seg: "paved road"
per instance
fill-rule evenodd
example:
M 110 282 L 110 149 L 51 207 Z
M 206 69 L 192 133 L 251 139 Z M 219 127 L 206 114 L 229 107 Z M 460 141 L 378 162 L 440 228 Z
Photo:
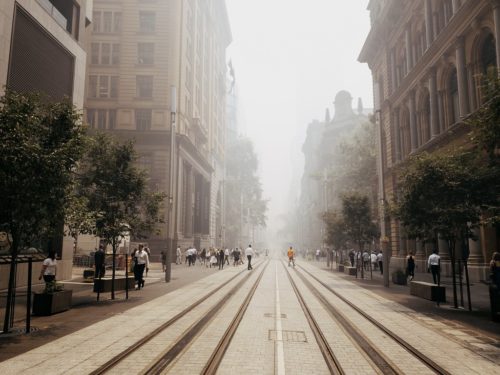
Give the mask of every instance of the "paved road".
M 221 272 L 204 268 L 179 266 L 173 270 L 185 283 L 166 290 L 163 282 L 147 283 L 145 290 L 132 293 L 129 301 L 110 301 L 74 309 L 62 314 L 36 320 L 41 329 L 36 336 L 0 340 L 0 354 L 16 347 L 27 352 L 13 357 L 15 350 L 0 365 L 0 372 L 8 374 L 27 373 L 76 374 L 89 373 L 132 344 L 176 316 L 177 320 L 111 369 L 109 373 L 140 373 L 161 356 L 167 357 L 162 373 L 183 374 L 201 374 L 231 322 L 254 284 L 256 289 L 219 363 L 217 372 L 221 374 L 326 374 L 331 373 L 321 352 L 319 341 L 292 286 L 293 281 L 329 347 L 346 373 L 364 374 L 385 373 L 375 359 L 362 350 L 363 345 L 349 333 L 339 318 L 335 319 L 325 304 L 337 307 L 339 313 L 396 373 L 415 374 L 433 373 L 427 366 L 343 302 L 341 297 L 360 308 L 421 353 L 452 374 L 497 374 L 500 363 L 500 336 L 491 331 L 472 329 L 470 324 L 446 316 L 448 309 L 417 299 L 413 303 L 417 308 L 411 308 L 395 301 L 403 295 L 399 290 L 387 292 L 372 285 L 322 268 L 322 264 L 300 262 L 296 269 L 285 267 L 281 260 L 273 259 L 248 272 L 243 266 L 227 268 Z M 184 310 L 211 291 L 209 296 L 196 306 Z M 63 323 L 60 334 L 56 323 L 58 315 Z M 29 342 L 38 340 L 38 345 L 30 350 Z M 334 290 L 338 295 L 332 293 L 318 281 Z M 445 315 L 428 313 L 445 310 Z M 176 356 L 168 357 L 177 346 Z M 210 311 L 220 305 L 213 317 Z M 307 272 L 311 272 L 319 281 L 312 278 Z M 176 343 L 182 337 L 182 344 Z M 43 339 L 48 343 L 41 345 Z

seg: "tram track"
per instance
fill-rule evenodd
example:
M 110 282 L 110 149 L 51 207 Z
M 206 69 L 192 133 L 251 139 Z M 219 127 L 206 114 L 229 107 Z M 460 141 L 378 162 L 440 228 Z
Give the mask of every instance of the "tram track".
M 145 346 L 149 342 L 173 325 L 187 314 L 207 300 L 220 290 L 220 286 L 216 286 L 202 297 L 146 335 L 110 359 L 90 373 L 92 375 L 98 375 L 107 373 L 120 363 Z M 219 301 L 196 323 L 192 327 L 189 331 L 193 334 L 193 328 L 198 326 L 198 331 L 211 320 L 205 317 L 208 315 L 213 316 L 236 292 L 249 278 L 252 275 L 245 269 L 233 276 L 225 282 L 226 285 L 232 282 L 243 274 L 248 273 Z M 183 343 L 181 341 L 185 343 L 191 341 L 194 336 L 190 338 L 185 334 L 173 345 L 169 351 L 171 357 L 175 351 L 181 352 Z M 266 262 L 262 261 L 254 266 L 256 270 Z M 175 356 L 170 359 L 163 362 L 170 362 Z M 152 370 L 152 366 L 150 366 L 147 371 Z M 153 374 L 158 372 L 143 372 Z
M 378 354 L 376 345 L 368 340 L 349 320 L 345 318 L 343 313 L 323 296 L 317 287 L 310 282 L 302 272 L 295 272 L 304 284 L 319 301 L 330 314 L 349 334 L 353 339 L 363 350 L 371 360 L 380 370 L 384 374 L 402 374 L 405 372 L 397 368 L 387 357 Z M 302 271 L 347 305 L 389 337 L 433 372 L 437 374 L 448 375 L 452 374 L 394 332 L 376 320 L 367 313 L 330 287 L 324 282 L 303 267 L 298 266 Z

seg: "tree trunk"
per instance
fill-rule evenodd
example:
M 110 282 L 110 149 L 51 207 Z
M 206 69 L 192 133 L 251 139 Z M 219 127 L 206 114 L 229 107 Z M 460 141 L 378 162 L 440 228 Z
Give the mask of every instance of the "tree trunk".
M 453 291 L 454 305 L 455 308 L 458 308 L 458 303 L 457 292 L 456 281 L 455 260 L 455 245 L 456 241 L 454 240 L 450 240 L 448 241 L 449 245 L 449 248 L 451 264 L 452 274 Z
M 6 306 L 4 320 L 3 333 L 8 333 L 13 324 L 15 305 L 16 285 L 17 265 L 16 258 L 17 258 L 19 243 L 19 235 L 15 229 L 12 229 L 13 241 L 11 247 L 11 258 L 9 278 Z
M 112 241 L 112 274 L 111 293 L 111 299 L 114 300 L 115 298 L 115 272 L 116 252 L 116 246 L 117 246 L 116 242 L 116 238 L 113 238 Z

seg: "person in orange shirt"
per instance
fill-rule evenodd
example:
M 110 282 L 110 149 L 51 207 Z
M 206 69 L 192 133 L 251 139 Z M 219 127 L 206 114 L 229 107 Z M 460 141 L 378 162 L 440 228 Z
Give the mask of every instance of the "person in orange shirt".
M 295 268 L 294 255 L 295 253 L 292 247 L 293 246 L 290 246 L 287 253 L 289 261 L 288 267 L 289 266 L 291 265 L 292 263 Z

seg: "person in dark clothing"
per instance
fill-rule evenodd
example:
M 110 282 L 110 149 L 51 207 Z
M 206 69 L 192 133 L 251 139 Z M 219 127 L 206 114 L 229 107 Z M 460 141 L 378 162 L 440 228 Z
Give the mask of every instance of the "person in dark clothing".
M 351 267 L 354 267 L 354 260 L 355 256 L 354 251 L 351 250 L 349 253 L 349 257 L 351 265 Z
M 412 252 L 410 252 L 407 258 L 407 269 L 406 267 L 407 277 L 409 277 L 411 282 L 412 279 L 413 281 L 414 275 L 415 265 L 415 261 Z
M 95 274 L 95 278 L 98 279 L 104 277 L 105 273 L 105 254 L 103 245 L 101 245 L 94 255 Z
M 224 251 L 222 248 L 218 250 L 217 254 L 219 269 L 223 269 L 224 265 Z

